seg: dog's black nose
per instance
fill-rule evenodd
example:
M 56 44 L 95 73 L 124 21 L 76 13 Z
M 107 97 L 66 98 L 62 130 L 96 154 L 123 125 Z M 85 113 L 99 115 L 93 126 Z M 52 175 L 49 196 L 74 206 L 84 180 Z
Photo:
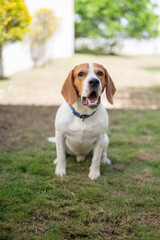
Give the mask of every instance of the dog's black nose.
M 92 86 L 96 86 L 96 88 L 99 84 L 99 80 L 97 78 L 93 78 L 89 81 L 89 85 Z

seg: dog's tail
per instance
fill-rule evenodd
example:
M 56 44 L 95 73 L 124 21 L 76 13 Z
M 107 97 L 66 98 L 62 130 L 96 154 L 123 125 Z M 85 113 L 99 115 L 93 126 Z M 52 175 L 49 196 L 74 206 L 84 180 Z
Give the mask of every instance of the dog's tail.
M 47 141 L 52 143 L 56 143 L 56 138 L 54 137 L 49 137 L 48 139 L 47 137 Z

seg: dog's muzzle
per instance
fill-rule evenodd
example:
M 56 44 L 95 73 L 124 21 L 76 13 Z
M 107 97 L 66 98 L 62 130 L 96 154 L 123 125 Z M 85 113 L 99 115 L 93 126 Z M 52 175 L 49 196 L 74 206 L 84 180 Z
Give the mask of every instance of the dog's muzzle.
M 101 92 L 100 87 L 100 80 L 96 78 L 93 78 L 89 80 L 88 83 L 89 94 L 86 96 L 82 96 L 81 100 L 83 105 L 88 108 L 93 108 L 91 109 L 97 108 L 101 101 L 101 97 L 100 96 Z
M 97 96 L 94 90 L 88 97 L 82 97 L 82 104 L 87 107 L 90 108 L 97 108 L 100 103 L 101 99 L 100 96 Z

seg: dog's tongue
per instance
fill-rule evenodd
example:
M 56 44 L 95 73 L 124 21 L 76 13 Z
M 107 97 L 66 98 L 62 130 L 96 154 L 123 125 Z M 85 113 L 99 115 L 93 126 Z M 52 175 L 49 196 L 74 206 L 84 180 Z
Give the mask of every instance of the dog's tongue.
M 96 97 L 89 97 L 85 99 L 91 103 L 94 103 L 99 99 Z

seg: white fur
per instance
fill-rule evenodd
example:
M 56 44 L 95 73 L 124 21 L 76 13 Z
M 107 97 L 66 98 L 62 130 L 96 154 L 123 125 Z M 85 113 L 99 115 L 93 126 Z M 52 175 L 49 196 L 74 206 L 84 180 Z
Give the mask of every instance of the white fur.
M 101 82 L 100 81 L 97 77 L 94 71 L 94 68 L 93 63 L 89 63 L 89 72 L 83 84 L 82 93 L 82 97 L 84 96 L 88 96 L 89 92 L 90 94 L 88 86 L 89 80 L 91 80 L 91 78 L 96 78 L 98 79 L 100 84 L 98 92 L 99 96 L 100 96 L 102 88 Z
M 100 162 L 111 164 L 111 161 L 107 157 L 107 150 L 109 139 L 106 133 L 109 124 L 108 115 L 102 103 L 98 107 L 96 113 L 83 121 L 79 117 L 74 116 L 70 108 L 66 102 L 64 102 L 57 111 L 55 123 L 56 135 L 56 139 L 57 159 L 53 162 L 56 164 L 56 168 L 55 172 L 59 177 L 63 177 L 66 173 L 66 165 L 65 161 L 66 157 L 66 153 L 73 155 L 76 155 L 78 163 L 79 162 L 83 161 L 86 155 L 93 154 L 91 166 L 90 165 L 89 178 L 92 180 L 94 180 L 100 176 Z M 81 98 L 77 98 L 77 99 L 73 106 L 80 114 L 91 114 L 95 109 L 93 110 L 85 108 L 81 102 Z M 97 77 L 94 72 L 93 64 L 89 64 L 89 73 L 84 83 L 83 90 L 86 94 L 89 79 Z

